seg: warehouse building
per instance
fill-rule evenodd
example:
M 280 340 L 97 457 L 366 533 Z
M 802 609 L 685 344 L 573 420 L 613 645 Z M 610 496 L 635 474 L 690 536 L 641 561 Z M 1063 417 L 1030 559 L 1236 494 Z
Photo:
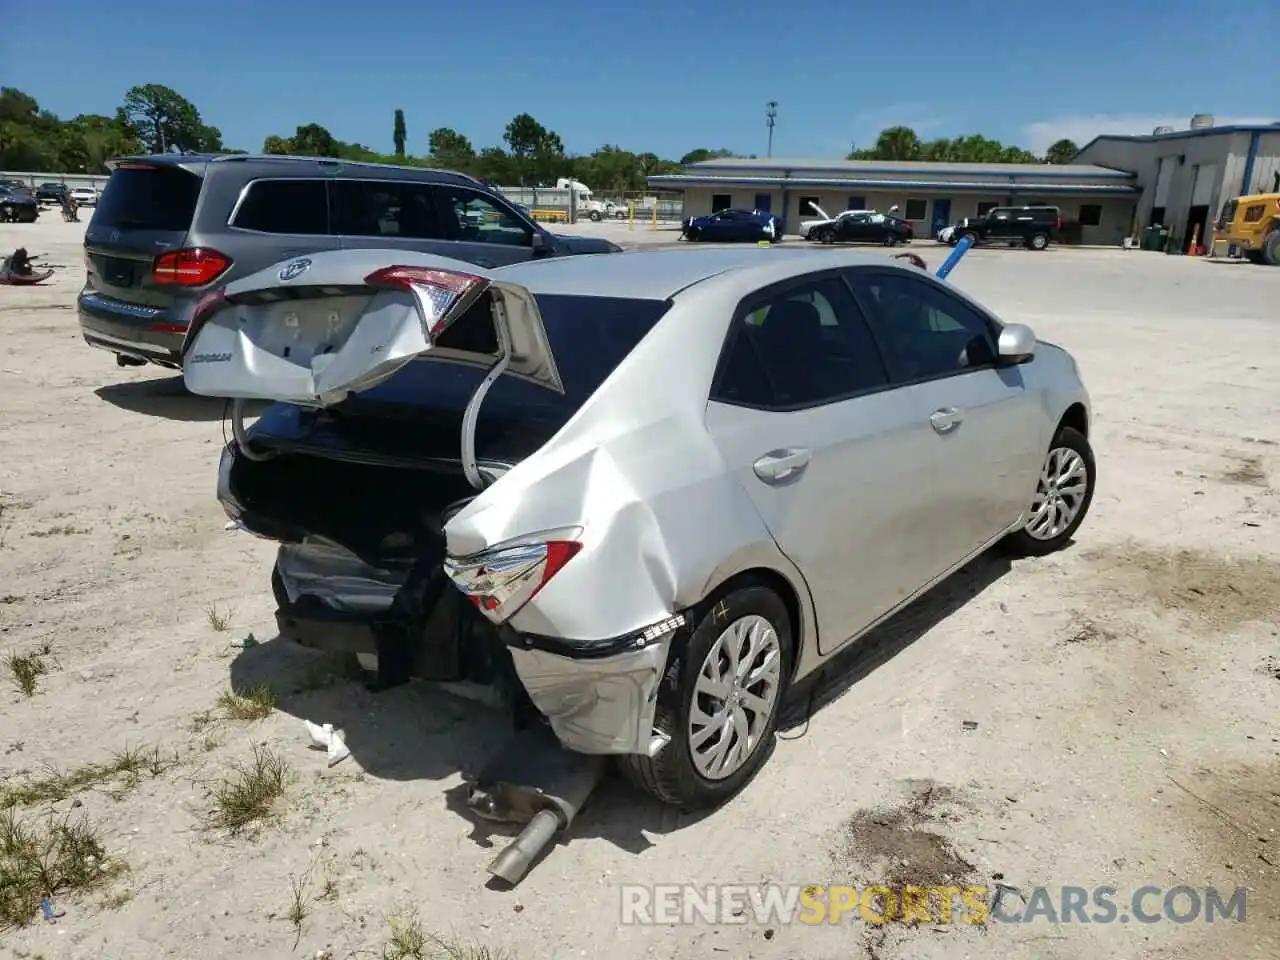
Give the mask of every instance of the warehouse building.
M 683 191 L 686 216 L 697 216 L 728 208 L 767 209 L 781 216 L 789 233 L 803 220 L 821 217 L 817 207 L 832 215 L 848 209 L 886 210 L 898 205 L 897 215 L 911 222 L 917 236 L 930 236 L 962 217 L 979 215 L 998 205 L 1057 205 L 1065 223 L 1078 224 L 1080 243 L 1118 243 L 1132 231 L 1135 207 L 1142 192 L 1133 173 L 1095 164 L 1064 165 L 895 161 L 834 161 L 725 158 L 690 164 L 682 175 L 648 177 L 650 187 Z
M 1203 243 L 1226 200 L 1245 194 L 1280 191 L 1280 124 L 1215 126 L 1212 115 L 1195 115 L 1186 131 L 1161 126 L 1146 136 L 1101 136 L 1086 144 L 1075 161 L 1133 172 L 1142 191 L 1137 203 L 1137 220 L 1142 228 L 1156 223 L 1170 228 L 1178 249 L 1185 250 L 1195 236 Z

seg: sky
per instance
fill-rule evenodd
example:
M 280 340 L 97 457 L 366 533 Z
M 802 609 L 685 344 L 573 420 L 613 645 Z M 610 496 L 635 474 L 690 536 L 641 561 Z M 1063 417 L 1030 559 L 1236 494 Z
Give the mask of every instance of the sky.
M 1257 71 L 1280 29 L 1280 2 L 1265 0 L 1236 4 L 1183 0 L 1074 0 L 1065 4 L 972 0 L 858 3 L 854 0 L 795 0 L 770 4 L 739 0 L 470 0 L 464 3 L 333 0 L 143 4 L 136 0 L 48 0 L 9 7 L 0 36 L 0 85 L 17 87 L 60 116 L 113 112 L 132 85 L 150 83 L 169 85 L 190 100 L 230 147 L 258 151 L 264 138 L 316 121 L 340 139 L 391 152 L 394 109 L 405 110 L 409 153 L 424 154 L 430 129 L 451 126 L 477 146 L 498 145 L 510 117 L 525 111 L 560 135 L 568 152 L 587 153 L 606 143 L 675 160 L 696 147 L 766 155 L 766 102 L 778 101 L 773 156 L 829 158 L 871 145 L 882 127 L 905 123 L 926 138 L 978 133 L 1039 152 L 1062 136 L 1083 144 L 1100 133 L 1148 133 L 1162 123 L 1185 129 L 1193 113 L 1213 113 L 1220 123 L 1280 120 L 1280 91 Z M 68 31 L 64 46 L 49 25 Z M 1252 38 L 1270 38 L 1251 55 Z

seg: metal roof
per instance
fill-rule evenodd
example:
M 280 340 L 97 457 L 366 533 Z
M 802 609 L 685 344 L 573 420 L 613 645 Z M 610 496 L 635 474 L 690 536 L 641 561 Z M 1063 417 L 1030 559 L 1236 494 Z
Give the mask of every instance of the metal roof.
M 1095 137 L 1084 146 L 1077 155 L 1082 154 L 1092 146 L 1101 141 L 1116 141 L 1145 143 L 1243 133 L 1280 133 L 1280 120 L 1270 124 L 1244 124 L 1181 130 L 1165 134 L 1106 134 Z
M 685 169 L 692 173 L 725 171 L 729 170 L 777 172 L 814 171 L 866 174 L 918 174 L 926 176 L 1005 175 L 1044 177 L 1119 178 L 1133 178 L 1133 173 L 1093 164 L 997 163 L 981 163 L 910 161 L 750 158 L 717 158 L 687 165 Z
M 690 187 L 754 187 L 796 189 L 898 189 L 1002 194 L 1011 192 L 1041 194 L 1102 194 L 1133 195 L 1142 192 L 1136 185 L 1112 183 L 1104 184 L 1021 182 L 1012 179 L 1001 181 L 962 181 L 943 179 L 927 180 L 868 179 L 850 177 L 828 178 L 808 178 L 745 176 L 703 176 L 687 174 L 649 177 L 645 180 L 650 187 L 682 189 Z

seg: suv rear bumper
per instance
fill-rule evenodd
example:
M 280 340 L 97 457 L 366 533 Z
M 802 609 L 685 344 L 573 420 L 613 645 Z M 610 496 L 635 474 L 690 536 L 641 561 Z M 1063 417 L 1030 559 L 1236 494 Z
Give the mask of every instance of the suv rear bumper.
M 117 354 L 174 368 L 181 367 L 181 349 L 185 333 L 185 325 L 175 324 L 164 309 L 114 300 L 95 291 L 87 290 L 78 295 L 77 306 L 82 335 L 88 345 Z

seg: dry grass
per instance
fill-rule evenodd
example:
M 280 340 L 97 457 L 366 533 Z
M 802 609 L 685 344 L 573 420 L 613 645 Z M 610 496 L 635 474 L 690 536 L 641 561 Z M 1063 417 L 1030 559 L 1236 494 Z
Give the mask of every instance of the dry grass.
M 291 772 L 286 761 L 265 747 L 254 746 L 252 762 L 237 766 L 232 777 L 223 781 L 213 792 L 214 808 L 209 817 L 209 826 L 216 829 L 224 829 L 234 836 L 241 834 L 248 826 L 265 819 L 272 813 L 276 802 L 283 794 Z
M 477 943 L 467 944 L 443 938 L 425 929 L 415 914 L 389 918 L 390 934 L 382 952 L 382 960 L 513 960 L 510 954 Z
M 216 605 L 211 605 L 207 612 L 207 617 L 210 627 L 216 632 L 223 632 L 228 631 L 233 614 L 233 611 L 220 611 Z
M 31 825 L 19 819 L 15 809 L 0 810 L 0 928 L 27 925 L 36 917 L 43 896 L 90 888 L 103 882 L 125 869 L 125 865 L 108 857 L 103 843 L 87 819 L 51 814 L 44 823 Z
M 1226 482 L 1264 488 L 1268 486 L 1268 476 L 1260 458 L 1255 456 L 1243 456 L 1237 458 L 1237 463 L 1235 467 L 1223 473 L 1222 477 Z
M 52 652 L 50 646 L 46 645 L 40 650 L 25 654 L 11 653 L 5 656 L 3 663 L 12 683 L 23 696 L 30 698 L 34 695 L 39 685 L 40 678 L 50 673 Z
M 276 706 L 276 693 L 268 686 L 263 684 L 254 687 L 243 694 L 228 692 L 219 696 L 218 705 L 226 718 L 240 720 L 257 720 L 264 719 L 270 715 Z
M 12 778 L 0 787 L 0 808 L 27 806 L 44 802 L 56 802 L 92 788 L 118 782 L 126 789 L 137 785 L 145 774 L 156 778 L 180 762 L 176 754 L 165 754 L 157 747 L 148 750 L 126 747 L 105 763 L 89 764 L 64 773 L 50 767 L 43 776 L 21 780 Z

